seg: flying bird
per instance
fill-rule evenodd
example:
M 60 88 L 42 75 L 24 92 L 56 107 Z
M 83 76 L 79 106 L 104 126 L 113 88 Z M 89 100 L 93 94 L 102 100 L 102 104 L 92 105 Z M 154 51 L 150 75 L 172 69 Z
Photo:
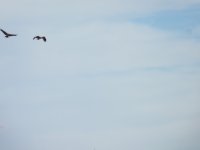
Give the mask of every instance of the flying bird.
M 17 36 L 17 34 L 12 34 L 8 33 L 5 31 L 1 29 L 0 29 L 4 34 L 6 38 L 10 37 L 11 36 Z
M 33 39 L 33 40 L 36 39 L 38 40 L 43 39 L 44 43 L 45 42 L 47 41 L 45 36 L 35 36 Z

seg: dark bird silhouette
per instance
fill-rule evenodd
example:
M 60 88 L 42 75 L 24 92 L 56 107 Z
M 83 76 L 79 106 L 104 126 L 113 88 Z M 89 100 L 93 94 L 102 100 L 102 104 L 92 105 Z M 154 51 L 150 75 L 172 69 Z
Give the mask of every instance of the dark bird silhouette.
M 1 29 L 0 29 L 4 34 L 6 38 L 10 37 L 11 36 L 17 36 L 17 34 L 12 34 L 8 33 L 5 31 Z
M 33 40 L 36 39 L 38 40 L 43 39 L 44 43 L 45 42 L 47 41 L 45 36 L 40 37 L 42 36 L 35 36 L 33 39 Z

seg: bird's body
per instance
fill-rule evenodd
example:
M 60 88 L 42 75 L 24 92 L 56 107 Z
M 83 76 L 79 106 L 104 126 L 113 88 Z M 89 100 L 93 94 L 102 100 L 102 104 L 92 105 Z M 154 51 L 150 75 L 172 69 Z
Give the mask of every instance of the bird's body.
M 45 36 L 35 36 L 33 39 L 33 40 L 36 39 L 38 40 L 43 39 L 44 43 L 45 42 L 47 41 Z
M 6 38 L 9 38 L 11 36 L 17 36 L 17 34 L 12 34 L 8 33 L 5 31 L 1 29 L 0 29 L 4 34 Z

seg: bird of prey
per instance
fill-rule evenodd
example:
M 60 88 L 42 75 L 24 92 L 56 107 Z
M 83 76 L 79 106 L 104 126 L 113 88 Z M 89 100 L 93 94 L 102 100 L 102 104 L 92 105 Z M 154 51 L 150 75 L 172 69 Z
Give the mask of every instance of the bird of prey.
M 44 43 L 45 42 L 47 41 L 45 36 L 35 36 L 33 39 L 33 40 L 36 39 L 38 40 L 43 39 Z
M 10 37 L 11 36 L 17 36 L 17 34 L 12 34 L 8 33 L 5 31 L 1 29 L 0 29 L 4 34 L 6 38 Z

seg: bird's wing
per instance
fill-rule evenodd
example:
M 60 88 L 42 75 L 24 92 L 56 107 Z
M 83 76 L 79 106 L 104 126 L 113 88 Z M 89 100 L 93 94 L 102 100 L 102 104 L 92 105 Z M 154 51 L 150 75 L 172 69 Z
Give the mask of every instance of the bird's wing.
M 43 36 L 43 40 L 46 42 L 47 41 L 45 36 L 44 38 Z
M 34 40 L 35 39 L 39 39 L 41 37 L 38 36 L 36 36 L 32 39 Z
M 1 29 L 0 30 L 6 35 L 8 35 L 8 33 Z
M 17 36 L 17 34 L 7 34 L 10 36 Z

